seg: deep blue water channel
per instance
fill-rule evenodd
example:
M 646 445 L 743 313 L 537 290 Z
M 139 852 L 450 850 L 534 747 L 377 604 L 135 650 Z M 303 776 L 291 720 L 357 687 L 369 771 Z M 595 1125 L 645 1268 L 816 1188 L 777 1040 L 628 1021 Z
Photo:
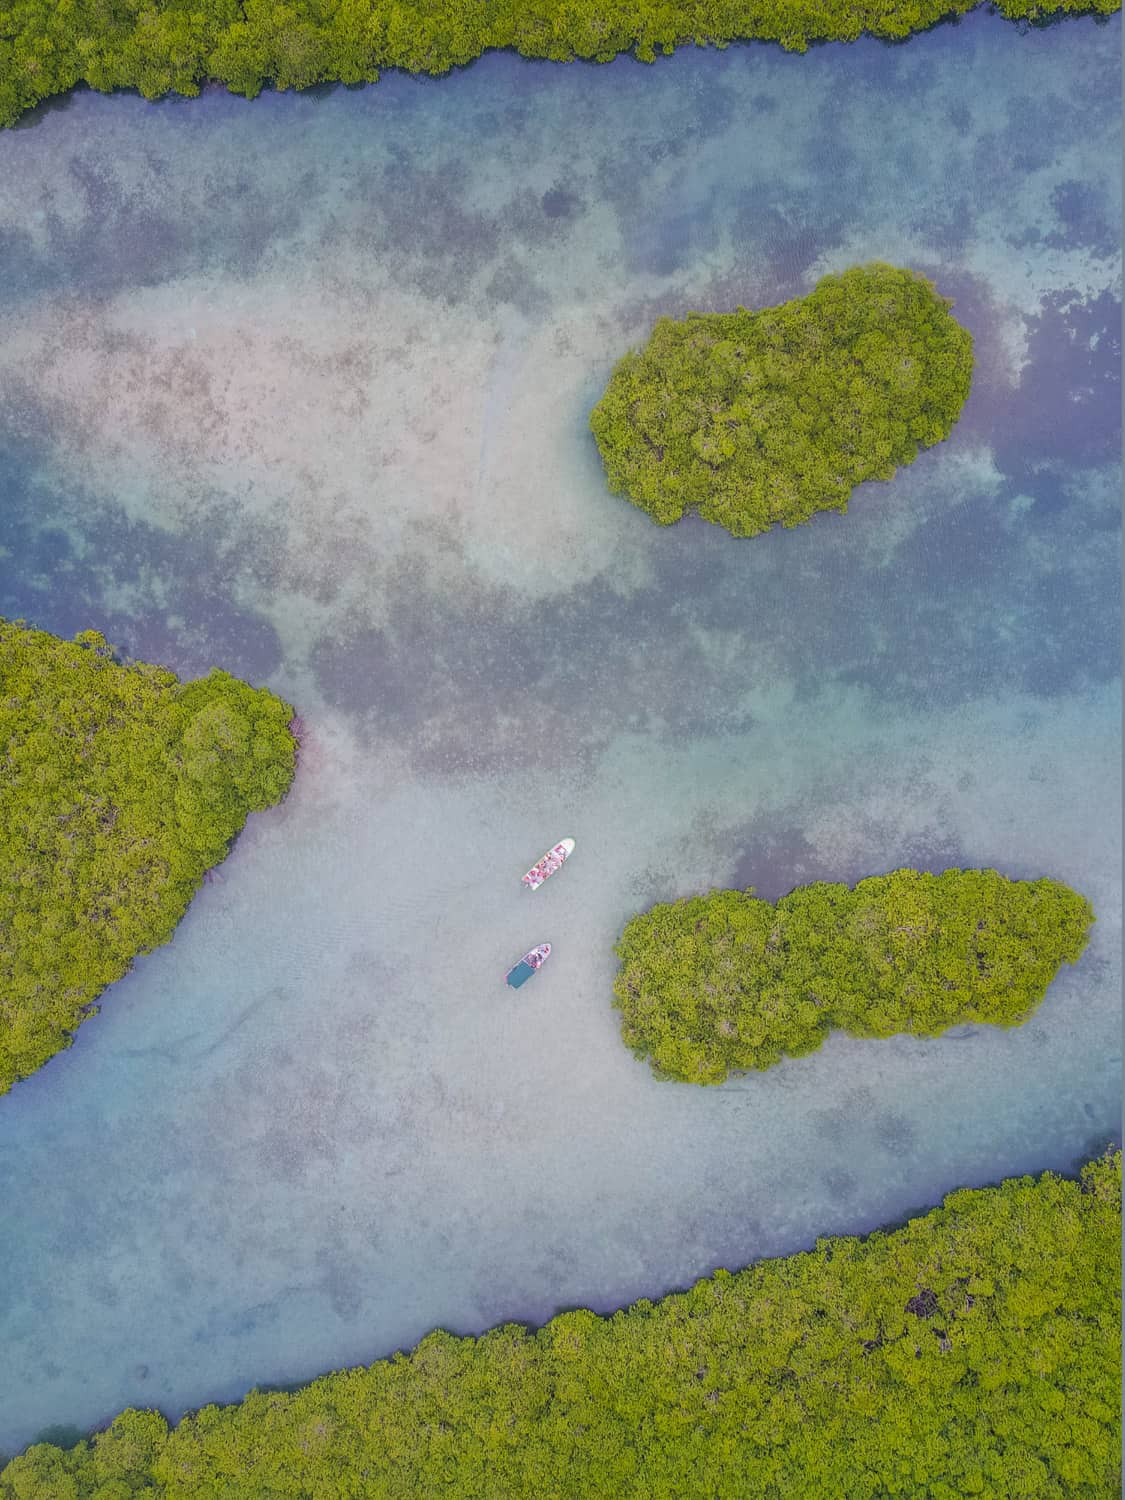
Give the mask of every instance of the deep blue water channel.
M 192 674 L 217 663 L 288 696 L 307 723 L 302 768 L 287 803 L 252 824 L 168 945 L 114 988 L 71 1050 L 0 1102 L 0 1445 L 13 1450 L 56 1424 L 88 1428 L 129 1403 L 183 1409 L 388 1353 L 439 1325 L 466 1332 L 579 1304 L 605 1309 L 840 1231 L 863 1231 L 934 1203 L 950 1188 L 1050 1166 L 1068 1170 L 1117 1133 L 1119 1049 L 1119 23 L 1074 22 L 1030 35 L 983 15 L 896 46 L 682 53 L 655 66 L 553 67 L 497 55 L 439 82 L 392 77 L 370 90 L 161 103 L 81 93 L 0 139 L 0 609 L 61 633 L 98 626 L 124 651 Z M 657 1083 L 621 1046 L 610 1001 L 615 934 L 646 903 L 737 881 L 772 897 L 810 878 L 853 879 L 908 863 L 1055 874 L 1088 893 L 1100 914 L 1091 948 L 1023 1029 L 865 1043 L 836 1038 L 817 1055 L 711 1091 Z M 661 530 L 605 490 L 585 419 L 614 362 L 663 313 L 759 304 L 805 293 L 822 273 L 878 257 L 931 274 L 977 339 L 975 388 L 953 436 L 889 483 L 864 487 L 847 514 L 740 544 L 698 522 Z M 518 886 L 528 863 L 566 833 L 579 841 L 572 865 L 534 897 Z M 501 981 L 520 952 L 547 939 L 555 956 L 517 997 Z

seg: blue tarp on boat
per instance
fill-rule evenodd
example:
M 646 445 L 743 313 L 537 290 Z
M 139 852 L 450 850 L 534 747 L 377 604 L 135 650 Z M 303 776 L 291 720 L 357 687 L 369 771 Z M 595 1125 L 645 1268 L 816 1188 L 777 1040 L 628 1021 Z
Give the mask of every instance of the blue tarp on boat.
M 537 971 L 526 960 L 522 960 L 508 972 L 507 982 L 511 987 L 518 988 Z

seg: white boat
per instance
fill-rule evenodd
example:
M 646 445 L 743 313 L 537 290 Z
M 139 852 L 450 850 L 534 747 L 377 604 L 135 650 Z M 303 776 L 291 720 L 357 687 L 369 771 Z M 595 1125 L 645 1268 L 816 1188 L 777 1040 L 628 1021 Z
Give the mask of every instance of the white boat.
M 554 873 L 559 869 L 575 849 L 575 839 L 565 838 L 548 851 L 522 878 L 522 883 L 532 890 L 536 890 Z

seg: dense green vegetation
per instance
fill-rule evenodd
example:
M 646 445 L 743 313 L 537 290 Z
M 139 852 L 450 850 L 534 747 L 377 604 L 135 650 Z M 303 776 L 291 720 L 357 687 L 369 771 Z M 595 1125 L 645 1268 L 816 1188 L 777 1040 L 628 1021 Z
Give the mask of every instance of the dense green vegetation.
M 819 1240 L 815 1250 L 699 1281 L 691 1291 L 601 1318 L 586 1310 L 564 1314 L 533 1335 L 512 1324 L 475 1339 L 432 1333 L 411 1355 L 328 1376 L 295 1393 L 252 1393 L 240 1406 L 205 1408 L 170 1431 L 156 1412 L 127 1411 L 101 1434 L 68 1450 L 37 1444 L 0 1473 L 0 1500 L 305 1500 L 313 1496 L 360 1500 L 517 1500 L 679 1500 L 700 1495 L 717 1500 L 839 1500 L 843 1497 L 1058 1497 L 1100 1500 L 1119 1493 L 1120 1153 L 1087 1165 L 1079 1183 L 1048 1174 L 950 1194 L 942 1207 L 892 1233 Z
M 131 86 L 150 99 L 172 91 L 194 96 L 208 79 L 251 97 L 264 87 L 301 88 L 328 81 L 373 82 L 387 67 L 439 75 L 494 48 L 513 48 L 526 56 L 564 61 L 581 58 L 603 61 L 630 49 L 646 62 L 679 46 L 758 38 L 801 51 L 816 40 L 853 40 L 863 32 L 896 39 L 974 8 L 980 0 L 575 0 L 563 6 L 556 0 L 0 0 L 0 125 L 9 125 L 37 102 L 84 82 L 101 91 Z M 1120 0 L 997 0 L 993 7 L 1012 19 L 1038 20 L 1066 13 L 1109 12 L 1120 9 Z
M 628 922 L 615 949 L 621 961 L 614 988 L 625 1042 L 663 1077 L 703 1084 L 720 1083 L 730 1071 L 761 1069 L 816 1050 L 832 1028 L 860 1037 L 887 1037 L 898 1032 L 931 1037 L 960 1022 L 1020 1025 L 1035 1010 L 1060 964 L 1079 959 L 1094 915 L 1088 900 L 1054 880 L 1010 881 L 993 870 L 949 870 L 938 876 L 905 869 L 848 886 L 821 882 L 798 888 L 774 905 L 747 892 L 725 890 L 656 906 Z
M 287 726 L 293 710 L 270 692 L 253 688 L 221 671 L 184 685 L 168 670 L 142 663 L 118 664 L 100 634 L 89 630 L 70 643 L 21 624 L 0 620 L 0 1094 L 67 1045 L 100 991 L 127 971 L 134 956 L 168 940 L 207 869 L 222 859 L 249 812 L 267 807 L 282 798 L 294 774 L 295 742 Z
M 673 523 L 690 510 L 742 537 L 755 535 L 778 523 L 794 527 L 822 509 L 845 511 L 852 489 L 864 480 L 892 478 L 898 465 L 912 463 L 920 449 L 947 437 L 968 395 L 973 361 L 971 335 L 955 321 L 930 281 L 907 270 L 876 264 L 824 277 L 809 296 L 766 309 L 659 319 L 645 348 L 621 359 L 590 419 L 613 493 L 623 492 L 662 525 Z

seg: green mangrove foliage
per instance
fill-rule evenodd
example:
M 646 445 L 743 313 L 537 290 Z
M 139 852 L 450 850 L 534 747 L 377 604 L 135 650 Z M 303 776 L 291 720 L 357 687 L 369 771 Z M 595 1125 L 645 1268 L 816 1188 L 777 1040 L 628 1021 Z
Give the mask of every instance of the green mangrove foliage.
M 1061 963 L 1079 959 L 1095 916 L 1087 899 L 1055 880 L 1010 881 L 993 870 L 950 870 L 938 875 L 903 869 L 856 884 L 815 883 L 798 888 L 774 904 L 734 889 L 656 906 L 627 923 L 615 950 L 621 961 L 614 987 L 625 1042 L 662 1077 L 703 1084 L 720 1084 L 730 1071 L 762 1069 L 818 1049 L 832 1028 L 860 1037 L 934 1036 L 961 1022 L 1019 1026 L 1034 1012 Z
M 794 527 L 821 510 L 846 511 L 849 494 L 861 481 L 892 478 L 897 468 L 948 435 L 968 395 L 973 361 L 971 335 L 955 321 L 930 281 L 907 270 L 875 264 L 824 277 L 810 295 L 774 307 L 658 320 L 646 347 L 621 359 L 590 419 L 612 492 L 624 494 L 660 524 L 672 524 L 689 510 L 741 537 L 753 536 L 778 523 Z
M 104 1432 L 68 1450 L 40 1443 L 0 1471 L 0 1500 L 308 1500 L 311 1496 L 372 1500 L 589 1500 L 593 1497 L 815 1500 L 885 1496 L 930 1500 L 1006 1496 L 1102 1500 L 1119 1493 L 1121 1154 L 1089 1163 L 1077 1182 L 1047 1174 L 950 1194 L 943 1206 L 893 1232 L 818 1240 L 815 1250 L 713 1277 L 655 1304 L 645 1300 L 606 1319 L 587 1311 L 565 1313 L 534 1334 L 511 1324 L 476 1339 L 433 1333 L 410 1355 L 323 1377 L 295 1394 L 254 1392 L 238 1406 L 202 1409 L 170 1431 L 158 1412 L 128 1410 Z
M 295 742 L 287 727 L 293 710 L 278 698 L 219 671 L 184 685 L 170 671 L 142 663 L 119 665 L 100 634 L 87 630 L 70 643 L 17 622 L 0 621 L 0 1094 L 66 1046 L 101 990 L 128 971 L 133 957 L 168 940 L 207 869 L 221 860 L 250 811 L 266 808 L 284 796 L 294 773 Z
M 285 90 L 334 81 L 350 84 L 376 81 L 384 68 L 440 75 L 495 48 L 513 48 L 525 56 L 565 61 L 579 58 L 603 61 L 630 50 L 647 62 L 680 46 L 761 38 L 798 51 L 817 41 L 856 39 L 862 32 L 895 39 L 975 8 L 979 0 L 738 0 L 575 0 L 562 7 L 557 0 L 4 0 L 0 5 L 0 125 L 9 125 L 38 102 L 83 82 L 103 92 L 128 86 L 153 99 L 172 91 L 191 96 L 209 79 L 252 98 L 267 84 Z M 1068 13 L 1109 13 L 1120 8 L 1120 0 L 997 0 L 992 8 L 1013 19 L 1034 21 Z

